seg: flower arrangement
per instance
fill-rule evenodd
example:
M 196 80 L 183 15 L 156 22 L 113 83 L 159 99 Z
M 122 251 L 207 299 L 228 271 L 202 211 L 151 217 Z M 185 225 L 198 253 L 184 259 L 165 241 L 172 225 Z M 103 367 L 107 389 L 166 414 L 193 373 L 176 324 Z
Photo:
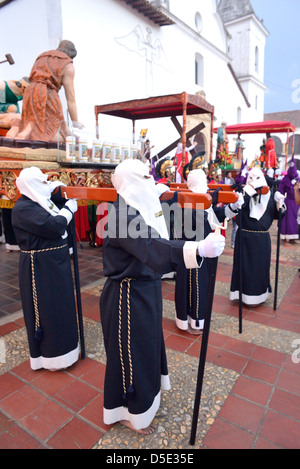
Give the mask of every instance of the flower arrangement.
M 222 145 L 221 145 L 219 149 L 217 151 L 217 155 L 219 160 L 219 164 L 221 169 L 228 169 L 226 170 L 232 169 L 233 165 L 233 161 L 232 156 L 228 154 L 226 150 L 224 149 Z

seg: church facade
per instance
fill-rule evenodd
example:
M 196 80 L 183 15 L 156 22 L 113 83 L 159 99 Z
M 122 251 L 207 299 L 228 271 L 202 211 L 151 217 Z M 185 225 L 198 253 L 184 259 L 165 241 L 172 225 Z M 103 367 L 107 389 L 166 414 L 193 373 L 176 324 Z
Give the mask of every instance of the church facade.
M 4 3 L 1 9 L 2 26 L 0 34 L 3 54 L 10 52 L 15 60 L 15 65 L 1 64 L 2 79 L 16 79 L 20 76 L 28 75 L 36 57 L 43 51 L 56 48 L 61 39 L 69 39 L 75 43 L 78 53 L 74 61 L 75 71 L 75 87 L 79 119 L 91 135 L 95 132 L 94 106 L 103 104 L 175 93 L 187 92 L 193 94 L 200 93 L 215 109 L 215 126 L 225 120 L 229 124 L 260 121 L 264 118 L 264 49 L 268 32 L 253 10 L 249 0 L 190 0 L 186 2 L 179 0 L 140 0 L 136 2 L 129 0 L 47 0 L 14 0 Z M 137 136 L 141 128 L 148 128 L 148 135 L 157 152 L 179 137 L 169 120 L 158 122 L 152 121 L 138 123 L 136 130 Z M 105 138 L 126 139 L 131 137 L 131 125 L 112 118 L 104 118 L 100 122 L 100 137 Z M 259 149 L 259 143 L 246 142 L 246 151 L 251 159 Z M 210 130 L 207 126 L 202 133 L 204 147 L 208 151 L 210 142 L 208 137 Z M 64 95 L 61 91 L 61 98 L 65 108 Z M 10 33 L 14 23 L 14 34 Z

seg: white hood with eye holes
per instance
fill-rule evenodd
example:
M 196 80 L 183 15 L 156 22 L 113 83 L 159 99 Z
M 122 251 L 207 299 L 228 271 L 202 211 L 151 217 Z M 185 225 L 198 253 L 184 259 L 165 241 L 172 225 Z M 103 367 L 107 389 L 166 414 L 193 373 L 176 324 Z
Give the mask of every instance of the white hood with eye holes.
M 127 159 L 118 165 L 112 177 L 113 184 L 118 194 L 122 196 L 126 203 L 128 205 L 139 211 L 145 222 L 159 233 L 162 238 L 169 239 L 169 236 L 166 224 L 158 194 L 153 177 L 149 173 L 149 167 L 139 160 L 133 159 Z
M 267 183 L 263 173 L 260 169 L 255 167 L 249 171 L 246 184 L 245 191 L 250 195 L 256 194 L 258 188 L 265 186 L 267 186 Z M 270 191 L 264 195 L 260 195 L 260 194 L 255 197 L 252 196 L 250 200 L 250 217 L 255 219 L 260 220 L 264 214 L 268 205 L 270 197 Z M 252 193 L 249 193 L 247 187 L 251 186 L 254 190 Z
M 31 167 L 23 169 L 20 173 L 19 176 L 16 180 L 16 184 L 21 194 L 26 196 L 33 201 L 37 203 L 46 210 L 52 215 L 55 216 L 59 213 L 59 208 L 50 200 L 51 196 L 52 188 L 51 184 L 47 179 L 47 175 L 42 172 L 38 167 Z

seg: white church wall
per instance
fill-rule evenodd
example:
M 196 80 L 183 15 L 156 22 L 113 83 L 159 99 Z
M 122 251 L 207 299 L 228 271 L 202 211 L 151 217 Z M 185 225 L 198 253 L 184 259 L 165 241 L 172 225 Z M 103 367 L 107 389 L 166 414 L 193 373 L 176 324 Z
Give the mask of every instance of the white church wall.
M 104 0 L 97 2 L 90 0 L 85 0 L 83 9 L 81 0 L 63 0 L 64 35 L 69 38 L 74 31 L 81 31 L 80 38 L 74 39 L 78 49 L 78 61 L 81 65 L 76 67 L 76 92 L 79 116 L 89 130 L 93 132 L 95 124 L 94 106 L 108 103 L 145 98 L 151 96 L 184 91 L 180 85 L 180 71 L 175 81 L 172 61 L 167 57 L 162 44 L 163 29 L 156 26 L 136 11 L 120 2 L 113 0 Z M 132 126 L 131 121 L 104 116 L 99 116 L 100 132 L 100 138 L 113 138 L 130 140 L 132 135 Z M 156 143 L 156 150 L 165 145 L 158 141 L 165 140 L 168 132 L 174 133 L 174 141 L 178 135 L 171 123 L 160 120 L 136 121 L 136 138 L 142 128 L 149 128 L 148 136 Z
M 10 52 L 16 64 L 10 66 L 8 63 L 2 64 L 0 69 L 1 79 L 17 79 L 23 76 L 29 75 L 33 62 L 38 54 L 50 47 L 48 31 L 47 11 L 47 0 L 16 0 L 1 8 L 1 29 L 0 33 L 1 45 L 1 57 Z
M 86 132 L 95 133 L 94 105 L 143 98 L 150 96 L 187 92 L 194 94 L 203 88 L 208 102 L 215 106 L 216 126 L 224 119 L 229 123 L 237 123 L 237 109 L 241 109 L 242 121 L 247 122 L 251 112 L 257 117 L 252 120 L 259 120 L 253 109 L 249 110 L 228 68 L 227 37 L 219 16 L 216 12 L 216 0 L 202 2 L 191 0 L 187 3 L 180 0 L 170 0 L 170 12 L 181 19 L 178 25 L 159 27 L 132 8 L 119 0 L 16 0 L 1 9 L 2 26 L 0 33 L 1 44 L 6 45 L 3 54 L 10 52 L 16 61 L 15 66 L 1 65 L 2 79 L 10 79 L 29 74 L 35 59 L 39 53 L 57 46 L 61 39 L 68 39 L 74 42 L 78 52 L 74 60 L 75 72 L 75 88 L 79 119 L 86 127 Z M 136 122 L 136 138 L 142 128 L 148 128 L 148 135 L 158 151 L 179 137 L 169 118 Z M 132 124 L 127 120 L 101 116 L 99 120 L 101 136 L 115 136 L 122 139 L 131 139 Z M 195 58 L 196 52 L 203 57 L 203 87 L 195 85 Z M 203 29 L 199 35 L 196 30 L 195 13 L 199 10 L 203 23 Z M 63 89 L 60 94 L 66 116 L 66 106 Z M 12 22 L 16 33 L 11 35 Z
M 130 8 L 123 5 L 116 1 L 104 0 L 95 7 L 95 2 L 86 0 L 84 11 L 81 11 L 81 0 L 63 0 L 64 37 L 70 37 L 74 31 L 82 30 L 80 42 L 74 40 L 78 49 L 78 56 L 75 60 L 80 60 L 80 68 L 75 61 L 76 75 L 75 81 L 79 116 L 87 116 L 87 103 L 101 104 L 158 95 L 178 93 L 185 91 L 193 94 L 200 89 L 195 84 L 195 55 L 198 51 L 204 58 L 204 86 L 207 101 L 214 105 L 218 96 L 215 92 L 219 87 L 221 73 L 216 62 L 228 72 L 223 52 L 213 52 L 206 41 L 200 41 L 196 34 L 181 27 L 175 26 L 157 27 Z M 157 152 L 179 136 L 169 118 L 136 122 L 137 137 L 141 128 L 149 128 L 148 136 L 155 143 Z M 125 139 L 124 128 L 127 136 L 131 131 L 131 126 L 126 123 L 101 116 L 101 122 L 104 135 L 111 134 L 110 122 L 113 128 L 119 127 L 117 133 Z M 88 83 L 93 82 L 93 86 L 84 86 L 83 99 L 78 93 L 78 83 L 84 82 L 88 70 Z M 89 107 L 88 127 L 94 127 L 94 114 Z M 85 24 L 89 24 L 89 35 L 85 34 Z M 230 78 L 226 89 L 233 87 Z M 101 28 L 97 25 L 101 21 Z
M 169 0 L 169 11 L 196 32 L 200 34 L 202 38 L 208 41 L 221 51 L 226 53 L 226 35 L 221 18 L 217 13 L 217 0 L 202 1 L 196 0 L 189 0 L 187 9 L 187 3 L 181 0 Z

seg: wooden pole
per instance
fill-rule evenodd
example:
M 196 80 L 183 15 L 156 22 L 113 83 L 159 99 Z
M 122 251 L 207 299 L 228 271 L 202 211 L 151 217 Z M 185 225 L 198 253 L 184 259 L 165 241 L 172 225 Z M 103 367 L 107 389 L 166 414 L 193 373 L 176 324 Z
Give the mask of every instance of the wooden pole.
M 214 293 L 217 269 L 218 261 L 218 257 L 211 259 L 211 264 L 209 276 L 209 281 L 206 304 L 205 317 L 203 333 L 200 354 L 197 379 L 195 399 L 194 406 L 190 439 L 190 444 L 194 446 L 196 434 L 198 418 L 199 414 L 201 399 L 205 366 L 208 344 L 213 302 Z
M 185 92 L 184 92 L 182 96 L 183 116 L 182 138 L 182 172 L 186 162 L 186 157 L 185 159 L 186 153 L 186 128 L 187 108 L 187 96 Z
M 238 218 L 239 222 L 238 231 L 240 233 L 237 233 L 239 242 L 239 295 L 239 333 L 242 334 L 242 304 L 243 282 L 243 249 L 242 242 L 243 238 L 242 233 L 242 209 L 238 209 Z
M 213 129 L 214 125 L 213 127 L 214 119 L 214 108 L 213 111 L 211 114 L 211 134 L 210 151 L 210 161 L 214 160 L 213 159 L 212 152 L 213 154 Z
M 74 217 L 71 221 L 72 238 L 73 242 L 72 241 L 73 253 L 74 272 L 76 292 L 77 306 L 77 312 L 79 332 L 80 342 L 81 359 L 84 359 L 86 355 L 85 349 L 84 330 L 83 323 L 82 308 L 81 295 L 80 282 L 78 262 L 77 248 L 76 237 L 75 220 Z
M 132 143 L 135 144 L 135 120 L 132 120 Z
M 288 129 L 287 136 L 286 152 L 285 163 L 285 171 L 287 171 L 287 162 L 288 156 L 289 140 L 289 131 Z

